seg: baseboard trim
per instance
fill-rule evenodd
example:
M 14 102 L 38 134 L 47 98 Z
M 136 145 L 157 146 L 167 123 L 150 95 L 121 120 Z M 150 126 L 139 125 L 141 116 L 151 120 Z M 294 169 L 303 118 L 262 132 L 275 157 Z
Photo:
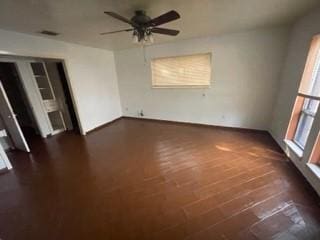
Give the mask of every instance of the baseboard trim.
M 124 117 L 121 116 L 117 118 L 115 118 L 115 119 L 111 121 L 98 126 L 86 132 L 86 134 L 88 134 L 103 128 L 110 125 L 114 123 Z
M 0 173 L 1 175 L 5 173 L 8 173 L 10 170 L 6 167 L 1 169 L 0 168 Z
M 235 127 L 223 126 L 213 125 L 198 123 L 188 122 L 184 122 L 168 120 L 156 119 L 148 118 L 144 118 L 127 116 L 123 116 L 120 118 L 124 119 L 128 119 L 146 121 L 151 121 L 164 123 L 173 124 L 185 125 L 202 127 L 213 128 L 223 129 L 237 131 L 244 132 L 248 132 L 264 133 L 268 133 L 268 131 L 267 130 L 263 130 L 246 128 Z
M 254 129 L 237 127 L 223 126 L 204 124 L 200 123 L 186 122 L 177 121 L 169 120 L 156 119 L 127 116 L 121 116 L 107 123 L 101 125 L 90 130 L 85 133 L 88 134 L 108 126 L 114 123 L 119 120 L 123 119 L 127 119 L 143 121 L 150 121 L 163 123 L 172 124 L 186 125 L 190 126 L 194 126 L 210 128 L 222 129 L 244 132 L 267 133 L 270 134 L 269 131 L 266 130 Z

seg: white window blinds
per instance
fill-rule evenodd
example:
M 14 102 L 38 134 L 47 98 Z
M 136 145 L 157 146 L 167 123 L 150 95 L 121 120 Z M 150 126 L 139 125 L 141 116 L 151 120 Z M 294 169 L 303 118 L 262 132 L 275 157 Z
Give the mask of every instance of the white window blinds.
M 206 54 L 202 54 L 183 56 L 163 58 L 154 59 L 151 61 L 152 79 L 152 87 L 194 87 L 209 86 L 211 77 L 211 53 Z

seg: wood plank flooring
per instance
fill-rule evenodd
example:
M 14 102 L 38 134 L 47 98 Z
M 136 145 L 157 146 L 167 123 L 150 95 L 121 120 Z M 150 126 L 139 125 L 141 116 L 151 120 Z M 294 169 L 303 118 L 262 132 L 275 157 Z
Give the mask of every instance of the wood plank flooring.
M 84 137 L 71 133 L 65 133 L 44 140 L 35 138 L 31 143 L 32 154 L 13 152 L 9 156 L 14 166 L 14 171 L 0 175 L 0 239 L 5 240 L 44 239 L 48 240 L 81 239 L 106 240 L 157 239 L 170 240 L 189 239 L 250 240 L 273 239 L 281 240 L 320 239 L 320 214 L 319 199 L 303 177 L 286 158 L 269 135 L 263 132 L 241 131 L 216 128 L 127 119 L 121 119 Z

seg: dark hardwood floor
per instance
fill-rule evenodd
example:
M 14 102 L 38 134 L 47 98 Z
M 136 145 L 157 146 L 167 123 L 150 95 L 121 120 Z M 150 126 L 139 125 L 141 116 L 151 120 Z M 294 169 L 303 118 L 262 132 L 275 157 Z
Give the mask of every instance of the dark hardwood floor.
M 14 166 L 14 171 L 0 175 L 0 239 L 5 240 L 33 240 L 90 239 L 94 240 L 135 239 L 172 239 L 249 240 L 274 239 L 279 240 L 320 239 L 320 214 L 319 199 L 297 170 L 286 158 L 269 135 L 263 132 L 243 131 L 140 120 L 121 119 L 106 127 L 93 132 L 84 137 L 73 133 L 64 133 L 45 140 L 35 138 L 31 143 L 32 154 L 17 152 L 8 154 Z

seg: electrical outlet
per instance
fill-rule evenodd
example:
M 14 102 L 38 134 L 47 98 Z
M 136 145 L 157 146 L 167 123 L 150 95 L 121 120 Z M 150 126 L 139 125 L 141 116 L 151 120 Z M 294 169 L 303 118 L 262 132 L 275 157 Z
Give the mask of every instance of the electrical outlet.
M 143 110 L 140 110 L 138 114 L 139 114 L 140 117 L 143 117 L 144 115 L 144 114 Z

